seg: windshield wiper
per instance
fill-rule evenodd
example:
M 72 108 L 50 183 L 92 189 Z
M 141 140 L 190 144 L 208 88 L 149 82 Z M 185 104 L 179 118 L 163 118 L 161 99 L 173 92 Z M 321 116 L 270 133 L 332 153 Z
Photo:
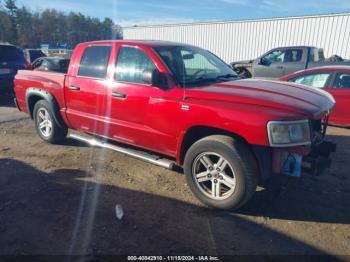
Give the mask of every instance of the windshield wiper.
M 202 82 L 206 82 L 217 81 L 217 78 L 208 78 L 201 76 L 201 77 L 189 79 L 190 80 L 185 80 L 184 83 L 186 84 L 190 84 Z
M 190 85 L 193 84 L 203 83 L 210 82 L 216 82 L 224 80 L 228 80 L 231 78 L 239 78 L 237 75 L 233 74 L 228 74 L 224 75 L 220 75 L 215 77 L 205 77 L 203 76 L 195 78 L 192 78 L 184 81 L 183 83 L 187 85 L 190 84 Z
M 224 79 L 235 78 L 239 78 L 238 75 L 232 74 L 228 73 L 230 74 L 220 75 L 215 78 L 215 79 L 219 80 L 220 79 Z

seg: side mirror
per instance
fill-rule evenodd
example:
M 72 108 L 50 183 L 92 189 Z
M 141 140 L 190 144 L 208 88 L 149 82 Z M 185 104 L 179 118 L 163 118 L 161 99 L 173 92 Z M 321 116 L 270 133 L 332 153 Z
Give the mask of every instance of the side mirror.
M 168 87 L 168 82 L 167 77 L 162 73 L 158 71 L 160 70 L 154 69 L 146 69 L 142 72 L 142 76 L 141 78 L 143 82 L 151 85 L 156 86 L 163 89 L 167 89 Z
M 266 59 L 262 58 L 259 59 L 259 64 L 268 66 L 269 65 L 271 64 L 269 63 L 268 62 Z
M 192 54 L 186 54 L 181 57 L 185 60 L 189 60 L 194 59 L 194 55 Z

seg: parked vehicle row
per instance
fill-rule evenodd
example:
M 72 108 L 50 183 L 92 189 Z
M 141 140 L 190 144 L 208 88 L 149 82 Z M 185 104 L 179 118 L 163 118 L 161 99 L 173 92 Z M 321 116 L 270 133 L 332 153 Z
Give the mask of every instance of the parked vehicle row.
M 35 123 L 38 135 L 46 142 L 58 143 L 66 138 L 68 129 L 73 129 L 96 137 L 91 138 L 80 134 L 72 134 L 74 138 L 96 145 L 106 147 L 169 168 L 178 165 L 183 167 L 189 187 L 202 202 L 215 208 L 236 209 L 244 205 L 253 195 L 258 184 L 270 177 L 272 173 L 300 176 L 301 172 L 318 173 L 330 164 L 329 156 L 335 149 L 335 145 L 324 140 L 328 117 L 335 104 L 333 97 L 325 91 L 299 84 L 253 79 L 240 79 L 230 66 L 211 53 L 198 47 L 176 43 L 155 41 L 100 41 L 80 44 L 75 48 L 66 74 L 57 72 L 20 70 L 15 79 L 16 102 L 19 109 L 28 113 Z M 121 143 L 116 145 L 112 141 Z
M 347 77 L 345 76 L 340 87 L 340 80 L 332 79 L 338 69 L 339 73 L 347 70 L 346 66 L 340 66 L 332 68 L 328 66 L 323 69 L 317 66 L 321 64 L 345 64 L 350 66 L 350 61 L 335 56 L 328 60 L 324 58 L 323 50 L 318 48 L 306 46 L 295 46 L 293 47 L 285 47 L 272 49 L 254 61 L 247 61 L 235 62 L 231 64 L 235 71 L 239 76 L 244 78 L 254 76 L 254 77 L 273 78 L 279 77 L 283 81 L 293 81 L 294 76 L 289 74 L 303 68 L 315 68 L 316 72 L 307 70 L 303 73 L 298 71 L 298 75 L 313 73 L 324 70 L 325 74 L 315 74 L 318 79 L 309 76 L 304 79 L 296 79 L 295 81 L 299 83 L 309 85 L 318 88 L 323 88 L 335 97 L 337 104 L 335 109 L 330 118 L 330 124 L 339 126 L 350 127 L 350 110 L 346 107 L 350 102 L 350 85 L 346 82 Z M 67 73 L 69 62 L 71 60 L 58 57 L 47 57 L 41 50 L 35 49 L 26 49 L 23 51 L 19 48 L 7 44 L 0 47 L 3 51 L 0 55 L 0 85 L 3 92 L 11 92 L 13 87 L 13 79 L 18 69 L 23 68 L 44 71 L 51 71 Z M 336 83 L 330 83 L 334 80 Z M 31 61 L 31 65 L 27 62 Z M 8 52 L 6 50 L 13 50 Z M 22 53 L 24 52 L 24 59 Z
M 350 60 L 344 60 L 340 57 L 335 55 L 325 60 L 323 49 L 310 46 L 290 46 L 288 47 L 280 47 L 272 49 L 254 60 L 232 62 L 231 65 L 240 76 L 245 78 L 254 77 L 269 78 L 276 79 L 285 75 L 293 73 L 297 71 L 315 67 L 330 65 L 345 65 L 350 66 Z
M 280 47 L 271 50 L 254 60 L 236 62 L 230 63 L 235 71 L 240 77 L 245 78 L 255 77 L 256 78 L 277 79 L 311 86 L 317 88 L 321 88 L 334 96 L 336 103 L 335 109 L 330 116 L 329 123 L 333 125 L 345 127 L 350 127 L 350 111 L 349 107 L 350 101 L 350 84 L 349 80 L 350 60 L 345 60 L 335 55 L 328 59 L 324 59 L 323 49 L 307 46 L 294 46 L 292 47 Z
M 57 72 L 67 73 L 68 65 L 70 60 L 68 59 L 57 57 L 47 57 L 41 50 L 33 49 L 28 49 L 22 50 L 22 49 L 10 44 L 0 44 L 0 94 L 9 93 L 13 93 L 13 81 L 17 71 L 21 69 L 34 70 L 56 71 Z

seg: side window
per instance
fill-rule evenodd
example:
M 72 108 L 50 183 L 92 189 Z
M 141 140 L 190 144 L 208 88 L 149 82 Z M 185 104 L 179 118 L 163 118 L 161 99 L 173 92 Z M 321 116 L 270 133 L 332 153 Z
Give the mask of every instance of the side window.
M 154 69 L 156 68 L 154 64 L 148 56 L 141 50 L 137 48 L 133 47 L 129 47 L 123 46 L 119 50 L 116 67 L 116 71 L 115 78 L 117 81 L 121 81 L 137 83 L 144 83 L 142 80 L 142 74 L 144 70 L 149 69 Z
M 346 88 L 350 89 L 350 73 L 338 73 L 335 78 L 334 83 L 332 87 L 335 88 Z
M 42 60 L 42 62 L 40 66 L 41 68 L 48 69 L 49 68 L 49 64 L 48 61 L 44 60 Z
M 285 62 L 300 62 L 302 58 L 303 50 L 301 49 L 290 49 L 286 51 L 286 55 L 284 61 Z
M 36 62 L 33 63 L 33 68 L 37 68 L 40 67 L 43 61 L 42 59 L 38 59 L 34 61 Z
M 269 53 L 262 58 L 263 63 L 266 64 L 270 64 L 274 63 L 283 62 L 284 60 L 285 54 L 285 50 L 279 49 L 277 50 L 275 50 Z
M 81 76 L 97 78 L 105 78 L 107 70 L 109 57 L 110 57 L 111 47 L 112 46 L 91 46 L 87 48 L 86 49 L 80 63 L 78 72 L 78 76 Z
M 312 74 L 300 76 L 292 79 L 287 80 L 290 82 L 293 82 L 310 86 L 318 88 L 322 88 L 325 87 L 326 84 L 331 74 L 332 73 L 321 73 L 317 74 Z

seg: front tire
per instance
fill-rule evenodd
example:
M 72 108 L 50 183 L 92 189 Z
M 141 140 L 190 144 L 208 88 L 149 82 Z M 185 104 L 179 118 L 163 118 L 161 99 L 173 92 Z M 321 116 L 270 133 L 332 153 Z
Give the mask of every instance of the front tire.
M 215 208 L 232 210 L 237 209 L 242 206 L 252 197 L 256 190 L 258 179 L 257 165 L 252 153 L 246 144 L 239 140 L 228 136 L 218 135 L 212 135 L 199 140 L 190 147 L 186 154 L 184 162 L 184 169 L 188 184 L 190 188 L 197 198 L 207 205 Z
M 35 105 L 33 113 L 36 128 L 37 134 L 45 141 L 54 144 L 61 142 L 66 138 L 68 130 L 66 127 L 62 127 L 58 126 L 53 116 L 53 113 L 47 101 L 43 100 L 39 100 Z

